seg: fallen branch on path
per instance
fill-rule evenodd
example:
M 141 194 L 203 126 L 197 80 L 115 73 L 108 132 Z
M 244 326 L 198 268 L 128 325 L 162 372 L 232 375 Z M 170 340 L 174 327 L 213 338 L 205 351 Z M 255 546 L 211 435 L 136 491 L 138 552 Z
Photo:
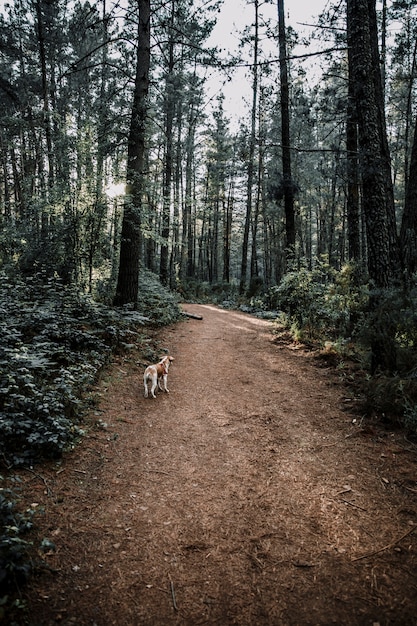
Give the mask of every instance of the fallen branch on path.
M 37 478 L 42 481 L 45 486 L 47 495 L 50 496 L 52 495 L 52 491 L 48 484 L 46 479 L 44 477 L 33 470 L 32 469 L 28 469 L 28 471 L 34 475 Z
M 417 526 L 413 526 L 410 530 L 405 533 L 396 540 L 379 549 L 361 556 L 357 557 L 352 560 L 353 562 L 357 561 L 376 555 L 385 551 L 395 546 L 399 543 L 405 538 L 414 532 L 417 528 Z
M 169 580 L 170 584 L 171 593 L 172 599 L 173 607 L 175 611 L 178 611 L 178 607 L 176 602 L 176 598 L 174 584 L 170 576 L 168 575 Z
M 361 510 L 366 512 L 366 509 L 350 501 L 343 498 L 341 498 L 341 502 L 342 501 L 347 504 L 353 507 Z
M 186 317 L 199 320 L 203 320 L 203 317 L 195 314 L 190 313 L 183 311 L 183 315 Z

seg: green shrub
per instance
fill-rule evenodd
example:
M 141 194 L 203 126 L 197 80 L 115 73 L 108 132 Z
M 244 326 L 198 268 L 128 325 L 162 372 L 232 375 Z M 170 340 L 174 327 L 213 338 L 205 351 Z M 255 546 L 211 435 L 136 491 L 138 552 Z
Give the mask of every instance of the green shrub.
M 0 587 L 5 594 L 25 582 L 30 573 L 32 568 L 29 556 L 29 550 L 30 544 L 22 538 L 33 526 L 32 520 L 33 512 L 29 510 L 24 513 L 17 512 L 16 503 L 16 496 L 10 489 L 0 489 Z M 4 603 L 4 598 L 0 597 L 0 605 Z
M 367 296 L 365 290 L 355 287 L 353 278 L 354 268 L 350 265 L 345 265 L 339 273 L 324 260 L 318 260 L 313 270 L 304 267 L 286 274 L 279 285 L 272 287 L 265 296 L 270 308 L 277 309 L 285 313 L 288 319 L 288 325 L 299 338 L 322 340 L 351 334 L 353 329 L 353 319 L 359 316 L 367 301 Z
M 133 341 L 137 334 L 137 324 L 144 324 L 146 318 L 137 312 L 111 309 L 95 302 L 89 297 L 72 288 L 64 286 L 59 280 L 39 275 L 21 280 L 2 273 L 0 277 L 0 330 L 3 339 L 0 346 L 0 462 L 10 467 L 18 465 L 29 465 L 43 458 L 57 458 L 81 435 L 80 424 L 83 412 L 82 403 L 83 392 L 95 381 L 98 372 L 108 360 L 113 350 Z
M 178 292 L 185 301 L 193 301 L 203 303 L 212 303 L 223 304 L 223 302 L 229 302 L 235 304 L 238 298 L 238 288 L 236 283 L 220 281 L 211 283 L 206 281 L 201 281 L 192 279 L 188 279 L 179 283 L 177 287 Z
M 176 295 L 162 285 L 157 275 L 147 270 L 145 270 L 140 273 L 139 284 L 138 309 L 142 315 L 146 316 L 152 325 L 163 326 L 175 322 L 181 318 L 181 312 Z

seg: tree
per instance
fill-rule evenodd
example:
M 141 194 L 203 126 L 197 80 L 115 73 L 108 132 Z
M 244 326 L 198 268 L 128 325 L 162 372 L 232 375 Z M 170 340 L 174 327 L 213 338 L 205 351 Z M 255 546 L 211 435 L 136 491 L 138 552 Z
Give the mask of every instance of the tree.
M 165 153 L 163 175 L 163 192 L 162 225 L 161 235 L 163 240 L 161 247 L 160 262 L 160 277 L 162 284 L 168 285 L 169 279 L 169 266 L 168 262 L 169 254 L 170 217 L 171 205 L 171 190 L 173 166 L 173 128 L 176 105 L 176 76 L 174 72 L 175 62 L 174 52 L 177 39 L 177 30 L 175 27 L 175 19 L 177 15 L 177 9 L 175 0 L 172 0 L 169 19 L 168 36 L 167 64 L 165 82 L 164 109 Z
M 137 305 L 139 282 L 139 271 L 141 255 L 141 212 L 145 189 L 145 152 L 147 101 L 149 82 L 150 54 L 150 0 L 137 0 L 138 14 L 138 30 L 136 74 L 130 128 L 128 142 L 126 187 L 126 197 L 123 216 L 121 235 L 120 258 L 116 294 L 114 300 L 114 305 L 124 305 L 130 303 Z
M 376 286 L 382 288 L 390 286 L 398 268 L 399 251 L 395 226 L 395 215 L 389 153 L 385 121 L 382 83 L 378 55 L 377 27 L 374 0 L 348 0 L 348 45 L 351 53 L 350 74 L 358 122 L 359 149 L 363 195 L 363 205 L 367 228 L 368 262 L 369 273 Z
M 377 319 L 381 319 L 379 312 L 383 290 L 388 288 L 393 284 L 398 268 L 398 247 L 396 248 L 395 218 L 389 154 L 385 123 L 383 93 L 379 63 L 375 0 L 347 0 L 347 33 L 349 50 L 351 54 L 350 75 L 358 122 L 359 151 L 364 210 L 366 225 L 369 276 L 376 290 L 370 301 L 371 311 Z M 395 370 L 396 361 L 393 328 L 376 328 L 372 342 L 372 369 Z
M 397 85 L 396 93 L 397 101 L 393 103 L 393 109 L 401 111 L 402 115 L 397 123 L 405 126 L 403 133 L 402 141 L 405 145 L 405 153 L 398 151 L 403 156 L 404 176 L 404 209 L 401 223 L 400 238 L 403 264 L 405 275 L 408 282 L 417 270 L 417 179 L 416 175 L 417 167 L 417 117 L 413 120 L 413 97 L 415 93 L 415 81 L 417 73 L 417 31 L 415 15 L 415 3 L 394 2 L 393 9 L 393 19 L 400 21 L 403 25 L 402 31 L 396 37 L 397 46 L 393 54 L 394 60 L 397 70 L 395 77 Z M 414 122 L 414 137 L 412 132 Z M 408 149 L 411 143 L 411 150 Z
M 348 96 L 346 122 L 346 141 L 347 163 L 347 219 L 348 241 L 349 259 L 358 265 L 361 263 L 360 232 L 360 206 L 359 183 L 358 148 L 358 135 L 355 96 L 353 90 L 353 81 L 348 79 Z M 351 65 L 351 53 L 348 49 L 349 76 L 353 76 L 353 69 Z
M 403 216 L 401 224 L 400 239 L 403 258 L 403 262 L 407 277 L 410 278 L 417 270 L 417 178 L 416 174 L 417 168 L 417 118 L 416 116 L 414 136 L 410 162 L 410 172 L 407 181 Z
M 256 143 L 256 122 L 257 110 L 258 88 L 258 62 L 259 40 L 259 4 L 258 0 L 254 0 L 255 16 L 253 41 L 254 45 L 252 70 L 253 74 L 252 89 L 252 97 L 251 120 L 249 139 L 248 156 L 247 177 L 246 213 L 245 218 L 242 249 L 240 286 L 240 293 L 242 294 L 246 291 L 248 261 L 249 239 L 252 216 L 252 195 L 254 179 L 254 158 Z
M 283 183 L 284 201 L 286 232 L 286 248 L 288 260 L 294 257 L 295 239 L 294 187 L 292 178 L 291 157 L 290 123 L 289 100 L 289 84 L 287 64 L 287 51 L 284 8 L 284 0 L 277 0 L 278 13 L 279 47 L 280 83 L 281 105 L 281 131 L 282 153 Z

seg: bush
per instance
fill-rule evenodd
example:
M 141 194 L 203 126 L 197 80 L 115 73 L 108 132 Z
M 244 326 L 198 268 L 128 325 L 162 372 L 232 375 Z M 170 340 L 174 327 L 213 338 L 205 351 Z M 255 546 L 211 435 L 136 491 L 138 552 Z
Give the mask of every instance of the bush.
M 45 459 L 57 458 L 74 445 L 83 432 L 81 428 L 86 402 L 85 392 L 95 381 L 99 372 L 115 351 L 124 349 L 143 337 L 138 332 L 138 327 L 148 323 L 159 325 L 170 323 L 180 318 L 181 312 L 175 297 L 162 287 L 157 278 L 148 272 L 141 275 L 139 311 L 128 308 L 112 308 L 97 302 L 73 287 L 65 286 L 60 280 L 41 273 L 23 280 L 0 272 L 0 330 L 2 337 L 0 348 L 0 463 L 7 468 L 30 466 Z M 27 542 L 21 537 L 32 525 L 30 514 L 21 514 L 16 511 L 14 493 L 3 488 L 0 492 L 0 584 L 6 592 L 25 580 L 31 569 Z M 0 597 L 0 622 L 7 600 L 6 596 Z
M 33 512 L 29 510 L 24 513 L 17 512 L 15 495 L 10 489 L 0 489 L 0 496 L 0 586 L 5 594 L 25 582 L 30 573 L 32 568 L 29 556 L 29 550 L 30 544 L 22 538 L 33 526 L 32 522 Z M 0 597 L 0 606 L 4 604 L 5 598 Z
M 161 284 L 157 275 L 147 270 L 145 270 L 140 273 L 139 283 L 138 310 L 155 326 L 163 326 L 174 322 L 180 319 L 182 314 L 176 296 Z
M 194 279 L 187 279 L 187 280 L 178 284 L 177 289 L 178 292 L 185 301 L 194 301 L 202 303 L 214 303 L 221 304 L 224 302 L 229 302 L 235 304 L 238 297 L 238 288 L 236 284 L 232 282 L 228 283 L 223 281 L 211 283 Z
M 312 271 L 302 266 L 301 270 L 289 272 L 279 285 L 270 289 L 266 297 L 269 307 L 280 308 L 284 313 L 279 320 L 289 328 L 296 339 L 317 341 L 321 343 L 331 340 L 334 347 L 342 353 L 345 345 L 356 345 L 355 354 L 361 358 L 366 369 L 371 368 L 371 354 L 375 346 L 392 350 L 396 371 L 363 378 L 361 384 L 366 400 L 367 411 L 388 417 L 404 425 L 410 433 L 417 434 L 417 291 L 415 287 L 407 292 L 400 288 L 392 288 L 377 292 L 366 285 L 357 286 L 354 279 L 355 268 L 350 263 L 337 272 L 321 259 Z M 378 302 L 374 310 L 370 310 L 370 301 Z
M 365 289 L 354 286 L 354 268 L 350 265 L 345 265 L 339 273 L 323 260 L 319 260 L 312 271 L 303 266 L 296 271 L 292 271 L 285 275 L 280 284 L 271 288 L 266 295 L 266 299 L 270 308 L 279 309 L 286 314 L 289 326 L 299 339 L 320 340 L 331 338 L 346 337 L 352 333 L 354 321 L 361 314 L 367 301 L 367 295 Z
M 82 394 L 95 380 L 98 372 L 108 360 L 113 350 L 130 342 L 137 334 L 137 326 L 147 320 L 137 312 L 113 310 L 96 303 L 92 299 L 72 288 L 66 287 L 58 280 L 39 275 L 25 280 L 13 279 L 3 273 L 0 277 L 0 330 L 3 339 L 0 348 L 0 461 L 8 467 L 32 464 L 43 458 L 56 458 L 78 438 L 82 432 L 79 427 L 82 416 Z

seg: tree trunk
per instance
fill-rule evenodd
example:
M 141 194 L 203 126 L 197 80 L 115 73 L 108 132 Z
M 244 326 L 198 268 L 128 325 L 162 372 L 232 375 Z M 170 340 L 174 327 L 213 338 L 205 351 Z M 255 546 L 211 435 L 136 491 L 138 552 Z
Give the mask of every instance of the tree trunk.
M 411 277 L 413 273 L 417 272 L 417 178 L 416 174 L 417 170 L 417 118 L 416 116 L 414 136 L 410 162 L 410 172 L 408 178 L 406 189 L 404 210 L 402 219 L 400 235 L 401 248 L 403 257 L 403 263 L 407 278 Z
M 363 207 L 366 223 L 369 275 L 373 285 L 376 289 L 370 300 L 370 313 L 374 321 L 371 345 L 372 355 L 372 371 L 379 369 L 393 371 L 396 366 L 394 327 L 389 321 L 385 321 L 381 311 L 383 290 L 392 285 L 397 270 L 395 245 L 395 235 L 392 231 L 393 192 L 383 104 L 383 93 L 379 66 L 376 17 L 374 0 L 347 0 L 347 18 L 348 44 L 351 55 L 350 70 L 358 122 L 358 130 L 363 196 Z
M 254 173 L 254 160 L 256 136 L 256 120 L 257 102 L 258 80 L 258 70 L 259 22 L 259 4 L 258 0 L 254 0 L 255 14 L 255 27 L 254 44 L 253 67 L 252 107 L 251 118 L 251 130 L 250 134 L 247 179 L 247 186 L 246 209 L 242 249 L 240 288 L 240 295 L 245 292 L 247 284 L 247 277 L 249 242 L 250 231 L 252 215 L 252 193 Z
M 54 184 L 54 161 L 53 154 L 52 137 L 50 121 L 49 92 L 47 74 L 46 56 L 45 45 L 45 40 L 43 24 L 43 19 L 41 5 L 41 1 L 37 0 L 36 5 L 37 27 L 40 60 L 41 64 L 42 86 L 43 111 L 44 117 L 44 124 L 47 147 L 48 167 L 49 167 L 48 176 L 48 187 L 52 188 Z
M 187 278 L 192 278 L 195 273 L 195 245 L 193 224 L 192 217 L 192 208 L 193 204 L 192 200 L 193 180 L 193 161 L 195 137 L 195 119 L 193 114 L 190 114 L 189 119 L 187 142 L 186 167 L 185 194 L 185 198 L 183 216 L 183 244 L 186 251 L 185 270 L 185 274 Z
M 348 240 L 349 260 L 354 262 L 358 267 L 361 262 L 360 229 L 360 207 L 359 184 L 358 147 L 358 135 L 355 97 L 353 87 L 353 80 L 348 80 L 348 98 L 346 128 L 347 171 L 347 220 Z M 348 48 L 349 75 L 352 76 L 353 70 L 351 63 L 351 53 Z
M 136 307 L 138 298 L 139 282 L 139 270 L 141 254 L 141 210 L 144 197 L 145 177 L 144 167 L 145 159 L 145 135 L 147 108 L 147 97 L 149 82 L 150 50 L 150 0 L 137 0 L 139 12 L 138 25 L 137 63 L 132 111 L 128 143 L 126 194 L 122 224 L 119 268 L 118 279 L 114 304 L 119 306 L 131 303 Z
M 230 283 L 230 271 L 231 249 L 231 243 L 232 225 L 233 213 L 234 191 L 234 183 L 233 172 L 229 183 L 229 187 L 226 201 L 225 202 L 223 222 L 223 279 L 226 283 Z
M 171 190 L 173 166 L 173 125 L 175 112 L 174 75 L 173 77 L 174 65 L 174 40 L 175 36 L 174 29 L 175 7 L 175 2 L 173 1 L 171 7 L 171 18 L 168 48 L 168 64 L 165 91 L 165 154 L 163 178 L 163 193 L 162 224 L 161 235 L 163 242 L 161 246 L 160 263 L 160 279 L 163 285 L 168 286 L 169 282 L 169 269 L 168 265 L 169 251 L 168 243 L 170 231 Z
M 375 0 L 348 0 L 348 45 L 352 55 L 351 76 L 358 120 L 359 143 L 363 193 L 363 203 L 367 229 L 369 275 L 377 287 L 385 288 L 391 284 L 394 268 L 391 262 L 390 247 L 389 219 L 392 188 L 391 175 L 387 181 L 387 155 L 385 145 L 386 131 L 382 124 L 381 105 L 382 88 L 378 86 L 379 66 L 375 68 L 375 63 L 373 34 L 374 30 L 371 26 L 371 13 L 368 6 Z
M 175 155 L 175 173 L 174 188 L 173 213 L 171 243 L 171 250 L 169 268 L 169 287 L 173 290 L 177 287 L 178 271 L 181 259 L 180 240 L 180 204 L 182 204 L 183 195 L 182 182 L 182 165 L 181 161 L 182 155 L 182 103 L 179 101 L 177 117 L 178 118 L 177 129 L 177 135 Z
M 287 259 L 290 260 L 294 258 L 295 248 L 295 224 L 294 201 L 294 186 L 292 178 L 291 159 L 290 123 L 289 100 L 289 87 L 287 63 L 287 51 L 284 6 L 284 0 L 277 0 L 278 12 L 279 46 L 280 76 L 281 114 L 281 126 L 282 158 L 284 199 L 286 234 L 286 249 Z

